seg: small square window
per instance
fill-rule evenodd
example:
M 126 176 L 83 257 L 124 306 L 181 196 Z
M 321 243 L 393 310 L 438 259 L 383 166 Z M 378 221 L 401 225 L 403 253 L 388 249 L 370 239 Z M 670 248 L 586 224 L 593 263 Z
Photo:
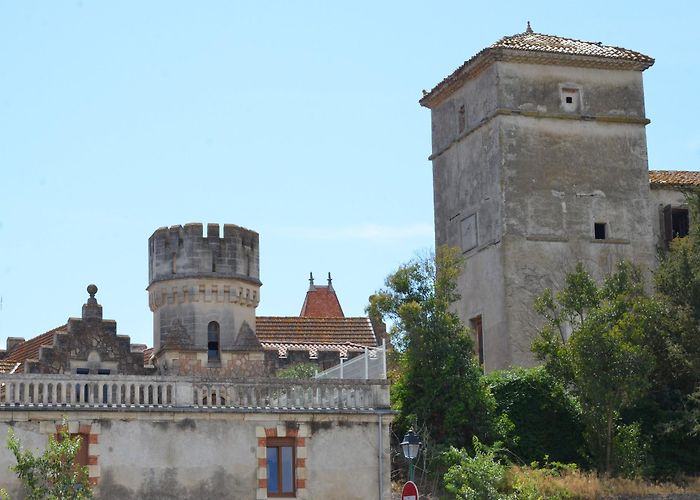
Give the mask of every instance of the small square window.
M 566 96 L 566 103 L 568 104 L 572 104 L 573 102 L 573 97 L 571 96 Z
M 267 438 L 267 492 L 269 497 L 294 497 L 296 480 L 295 475 L 295 442 L 294 438 Z
M 606 223 L 594 223 L 594 238 L 597 240 L 602 240 L 606 239 L 607 236 L 606 231 Z

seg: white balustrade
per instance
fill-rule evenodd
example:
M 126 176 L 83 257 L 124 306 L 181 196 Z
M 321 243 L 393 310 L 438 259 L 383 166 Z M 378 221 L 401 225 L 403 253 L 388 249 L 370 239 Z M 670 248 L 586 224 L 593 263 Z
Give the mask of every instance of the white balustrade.
M 327 409 L 355 410 L 383 408 L 389 408 L 389 386 L 386 380 L 328 379 L 289 379 L 267 378 L 241 379 L 208 379 L 192 377 L 162 377 L 154 376 L 7 374 L 0 374 L 0 410 L 19 405 L 30 407 L 76 406 L 99 407 L 146 406 L 217 408 L 289 409 L 302 410 Z

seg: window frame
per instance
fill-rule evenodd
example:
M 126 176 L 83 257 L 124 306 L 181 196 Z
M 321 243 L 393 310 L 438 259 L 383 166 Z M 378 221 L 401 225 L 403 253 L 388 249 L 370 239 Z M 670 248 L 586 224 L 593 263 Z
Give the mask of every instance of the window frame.
M 207 342 L 208 350 L 207 348 L 208 359 L 207 357 L 209 363 L 220 363 L 221 359 L 221 354 L 220 333 L 221 329 L 220 324 L 216 321 L 210 321 L 207 326 Z M 215 344 L 216 348 L 212 349 L 212 344 Z M 215 340 L 211 339 L 215 336 Z M 213 356 L 212 353 L 216 353 Z
M 292 437 L 268 437 L 266 441 L 266 453 L 267 487 L 267 496 L 277 498 L 292 498 L 296 497 L 297 490 L 296 477 L 296 438 Z M 292 452 L 291 469 L 292 491 L 288 492 L 279 491 L 275 492 L 270 492 L 270 466 L 267 460 L 267 451 L 271 448 L 276 449 L 277 463 L 277 480 L 278 490 L 282 489 L 283 476 L 282 457 L 282 449 L 287 447 L 291 448 Z

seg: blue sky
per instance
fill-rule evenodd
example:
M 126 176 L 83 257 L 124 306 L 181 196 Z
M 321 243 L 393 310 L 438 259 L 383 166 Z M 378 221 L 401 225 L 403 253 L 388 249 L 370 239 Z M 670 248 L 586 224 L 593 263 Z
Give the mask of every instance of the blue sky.
M 235 223 L 260 232 L 262 295 L 259 315 L 298 315 L 311 271 L 320 279 L 330 270 L 346 315 L 362 315 L 368 297 L 399 264 L 433 245 L 429 111 L 417 105 L 422 89 L 429 89 L 478 50 L 505 36 L 523 31 L 529 19 L 535 31 L 623 46 L 656 57 L 656 64 L 645 73 L 650 169 L 700 169 L 700 136 L 697 49 L 700 45 L 698 10 L 692 2 L 453 2 L 340 2 L 14 1 L 0 2 L 0 347 L 7 336 L 32 337 L 79 315 L 88 283 L 97 283 L 105 317 L 117 320 L 119 333 L 131 335 L 132 341 L 152 344 L 152 321 L 147 299 L 147 239 L 157 227 L 194 222 Z

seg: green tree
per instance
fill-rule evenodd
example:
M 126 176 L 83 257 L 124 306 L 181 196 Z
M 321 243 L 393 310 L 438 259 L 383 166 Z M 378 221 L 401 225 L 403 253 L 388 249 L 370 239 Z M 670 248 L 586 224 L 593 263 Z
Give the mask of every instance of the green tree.
M 8 448 L 15 456 L 17 464 L 10 467 L 17 475 L 25 490 L 26 498 L 30 500 L 79 500 L 92 498 L 92 493 L 88 477 L 88 468 L 79 466 L 76 462 L 76 456 L 80 447 L 81 436 L 72 437 L 68 434 L 65 424 L 59 435 L 59 440 L 50 435 L 47 449 L 40 455 L 36 456 L 29 450 L 23 449 L 18 439 L 10 428 L 8 439 Z
M 651 450 L 658 476 L 672 476 L 679 472 L 694 473 L 700 470 L 700 428 L 697 423 L 700 413 L 700 225 L 695 221 L 700 221 L 700 190 L 689 190 L 686 195 L 693 223 L 688 237 L 673 239 L 668 250 L 661 252 L 659 266 L 654 275 L 657 293 L 665 308 L 664 313 L 656 323 L 656 334 L 648 340 L 656 360 L 650 396 L 630 410 L 628 418 L 641 421 L 643 433 L 651 437 Z
M 419 258 L 403 265 L 386 279 L 386 286 L 371 298 L 369 312 L 376 317 L 382 316 L 390 326 L 391 340 L 398 354 L 399 368 L 392 391 L 393 403 L 400 413 L 397 423 L 399 429 L 413 423 L 426 430 L 430 440 L 441 445 L 470 446 L 474 435 L 483 440 L 491 440 L 497 435 L 497 420 L 495 416 L 495 403 L 483 378 L 481 369 L 474 359 L 473 344 L 469 332 L 450 307 L 458 298 L 457 283 L 463 264 L 459 250 L 450 248 L 439 248 L 436 255 Z
M 314 377 L 318 371 L 318 365 L 314 363 L 297 363 L 287 367 L 278 369 L 276 375 L 278 378 L 301 379 L 308 379 Z
M 520 463 L 543 462 L 546 456 L 550 461 L 582 463 L 581 450 L 585 449 L 580 409 L 576 401 L 555 378 L 541 366 L 527 369 L 521 368 L 491 372 L 486 378 L 496 402 L 498 412 L 505 414 L 514 425 L 514 429 L 504 442 L 512 456 Z
M 625 429 L 619 427 L 621 411 L 635 403 L 648 392 L 655 359 L 647 344 L 652 324 L 661 315 L 659 302 L 645 294 L 640 270 L 628 263 L 620 263 L 616 271 L 606 278 L 599 287 L 580 263 L 566 279 L 566 288 L 555 294 L 548 290 L 536 302 L 536 308 L 547 321 L 533 344 L 533 350 L 545 364 L 545 368 L 568 387 L 577 398 L 581 408 L 588 447 L 600 471 L 611 473 L 615 464 L 614 449 L 616 431 Z M 617 457 L 635 455 L 626 450 Z

